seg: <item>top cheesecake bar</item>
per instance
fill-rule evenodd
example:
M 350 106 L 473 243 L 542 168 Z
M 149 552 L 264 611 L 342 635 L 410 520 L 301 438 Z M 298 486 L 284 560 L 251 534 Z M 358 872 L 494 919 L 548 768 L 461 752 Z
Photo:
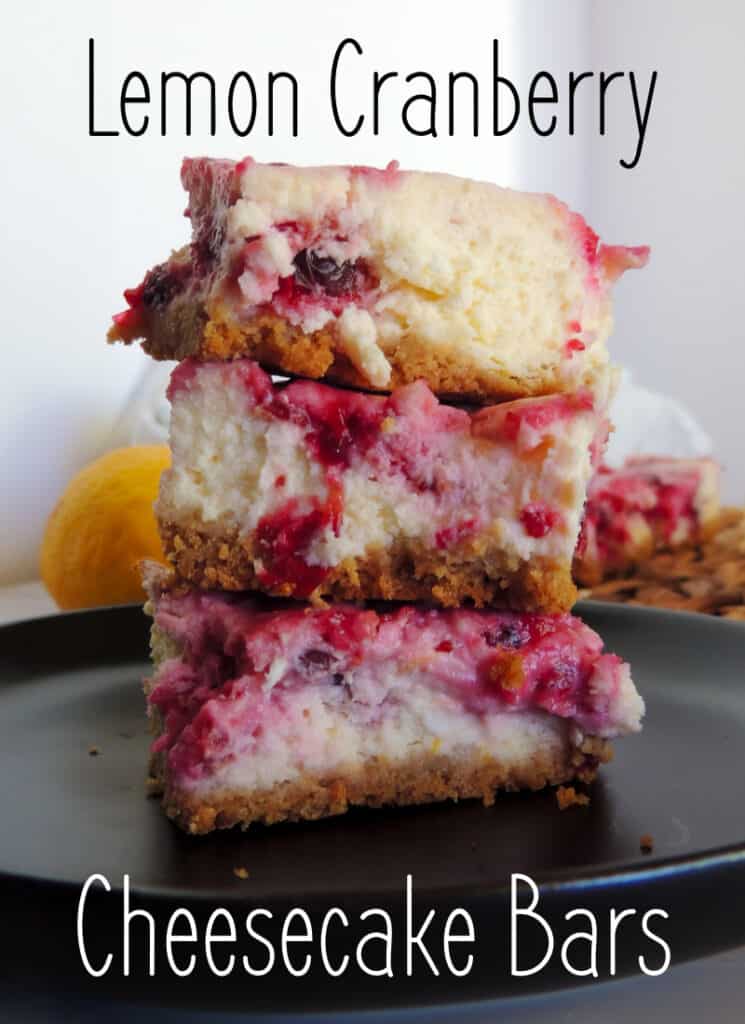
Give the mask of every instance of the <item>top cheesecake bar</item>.
M 138 339 L 154 358 L 220 360 L 249 356 L 269 370 L 384 392 L 421 379 L 438 395 L 476 401 L 520 398 L 589 388 L 605 400 L 612 382 L 605 342 L 612 326 L 610 286 L 624 270 L 646 264 L 648 248 L 603 245 L 580 216 L 552 196 L 524 193 L 444 174 L 401 171 L 394 162 L 385 169 L 336 166 L 306 167 L 201 158 L 184 160 L 181 177 L 189 197 L 187 213 L 192 223 L 192 242 L 149 271 L 137 287 L 124 292 L 129 308 L 115 316 L 108 338 L 128 343 Z

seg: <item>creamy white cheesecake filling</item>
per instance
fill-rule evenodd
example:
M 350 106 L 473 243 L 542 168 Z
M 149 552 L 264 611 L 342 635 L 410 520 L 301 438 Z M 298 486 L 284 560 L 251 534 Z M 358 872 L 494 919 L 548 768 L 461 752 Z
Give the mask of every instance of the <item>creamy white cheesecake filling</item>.
M 343 502 L 342 519 L 319 530 L 305 556 L 307 563 L 327 567 L 407 539 L 433 547 L 449 547 L 446 531 L 463 530 L 463 535 L 505 553 L 506 558 L 520 563 L 538 557 L 570 563 L 577 539 L 586 486 L 591 473 L 591 444 L 598 429 L 599 417 L 591 410 L 580 411 L 546 429 L 540 453 L 520 451 L 517 443 L 475 437 L 462 430 L 434 432 L 429 453 L 423 453 L 417 465 L 417 480 L 436 481 L 431 490 L 416 488 L 404 473 L 393 468 L 381 470 L 380 463 L 362 453 L 339 473 Z M 232 365 L 214 364 L 197 372 L 187 387 L 177 389 L 172 399 L 171 431 L 172 467 L 162 478 L 157 510 L 161 519 L 186 525 L 194 520 L 210 529 L 235 529 L 250 537 L 264 517 L 282 508 L 289 498 L 325 500 L 328 495 L 327 472 L 305 443 L 305 428 L 292 421 L 274 418 L 251 404 L 246 387 Z M 531 536 L 521 520 L 522 510 L 536 502 L 559 512 L 559 521 L 543 536 Z M 383 426 L 389 439 L 413 429 L 408 417 L 390 417 Z
M 551 196 L 525 193 L 442 174 L 411 172 L 365 172 L 350 168 L 273 166 L 248 162 L 239 177 L 241 196 L 226 214 L 226 268 L 249 239 L 255 239 L 241 282 L 245 315 L 251 315 L 255 306 L 273 301 L 277 281 L 292 272 L 292 256 L 306 243 L 298 241 L 288 248 L 288 224 L 300 224 L 311 237 L 314 254 L 343 263 L 364 260 L 380 286 L 365 300 L 354 317 L 343 313 L 339 321 L 352 363 L 376 386 L 384 387 L 391 377 L 387 356 L 407 335 L 462 365 L 502 371 L 520 378 L 542 376 L 553 366 L 567 389 L 602 375 L 608 359 L 605 344 L 612 327 L 608 274 L 602 264 L 593 265 L 597 240 L 582 221 Z M 330 308 L 303 305 L 278 309 L 292 323 L 309 333 L 337 318 Z M 567 359 L 566 342 L 577 337 L 586 348 Z
M 144 340 L 145 349 L 159 358 L 256 356 L 274 369 L 386 391 L 421 377 L 440 395 L 498 399 L 590 389 L 606 405 L 614 383 L 605 343 L 612 326 L 610 287 L 625 270 L 646 265 L 648 248 L 604 245 L 582 217 L 552 196 L 519 192 L 449 175 L 363 167 L 302 167 L 198 158 L 183 161 L 181 178 L 187 193 L 193 241 L 147 273 L 138 287 L 125 291 L 128 309 L 115 316 L 109 340 Z
M 374 758 L 394 766 L 436 754 L 469 764 L 492 756 L 507 768 L 512 764 L 517 769 L 528 764 L 532 758 L 562 751 L 571 738 L 582 740 L 568 722 L 540 712 L 469 714 L 453 700 L 402 679 L 407 685 L 374 721 L 368 716 L 329 704 L 318 691 L 310 689 L 285 704 L 286 714 L 271 732 L 265 731 L 259 743 L 241 750 L 239 741 L 233 757 L 203 778 L 187 782 L 188 789 L 201 796 L 220 789 L 256 791 L 309 776 L 322 776 L 335 773 L 353 777 Z
M 200 796 L 223 789 L 257 791 L 307 775 L 356 774 L 372 759 L 401 764 L 433 753 L 468 763 L 492 757 L 508 768 L 528 765 L 532 758 L 565 752 L 567 744 L 578 748 L 585 736 L 575 722 L 541 711 L 526 710 L 473 712 L 464 707 L 463 702 L 433 688 L 432 683 L 418 679 L 416 671 L 386 669 L 385 677 L 368 663 L 354 673 L 347 673 L 347 687 L 309 685 L 283 693 L 278 712 L 265 711 L 259 736 L 240 723 L 251 722 L 256 696 L 250 692 L 226 705 L 227 754 L 199 778 L 180 777 L 179 784 Z M 628 667 L 622 665 L 620 686 L 615 678 L 611 683 L 616 690 L 607 726 L 598 735 L 616 736 L 638 731 L 644 706 L 630 679 Z M 608 687 L 616 667 L 600 665 L 588 685 L 596 691 Z M 279 680 L 288 667 L 280 662 L 267 675 Z

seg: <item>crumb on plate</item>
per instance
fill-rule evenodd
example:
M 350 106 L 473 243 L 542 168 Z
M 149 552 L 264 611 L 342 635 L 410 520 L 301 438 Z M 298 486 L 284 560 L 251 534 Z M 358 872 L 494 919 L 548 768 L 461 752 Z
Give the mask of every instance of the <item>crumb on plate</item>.
M 556 791 L 556 797 L 559 808 L 562 811 L 574 805 L 581 806 L 586 806 L 590 804 L 590 799 L 588 795 L 577 791 L 573 786 L 559 786 Z

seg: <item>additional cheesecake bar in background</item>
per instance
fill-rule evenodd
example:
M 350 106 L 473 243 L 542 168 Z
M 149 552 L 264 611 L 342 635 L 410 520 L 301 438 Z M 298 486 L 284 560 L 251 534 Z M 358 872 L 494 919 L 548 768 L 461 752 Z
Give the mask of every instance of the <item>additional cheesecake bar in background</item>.
M 276 595 L 302 598 L 427 600 L 451 607 L 466 602 L 554 612 L 569 610 L 577 594 L 570 574 L 592 462 L 605 440 L 608 424 L 589 392 L 522 400 L 474 410 L 441 404 L 423 382 L 407 385 L 386 396 L 361 393 L 307 380 L 278 385 L 250 359 L 226 363 L 185 361 L 174 370 L 170 385 L 172 466 L 162 477 L 156 510 L 167 555 L 182 579 L 208 589 L 259 589 Z
M 481 401 L 572 391 L 589 387 L 605 401 L 611 382 L 605 343 L 611 328 L 610 284 L 627 268 L 645 265 L 647 247 L 603 246 L 584 220 L 552 196 L 523 193 L 448 175 L 362 167 L 301 167 L 202 158 L 184 161 L 181 179 L 188 194 L 193 241 L 147 273 L 141 284 L 125 293 L 129 308 L 115 317 L 109 340 L 142 340 L 147 353 L 162 359 L 251 357 L 277 372 L 330 380 L 367 389 L 386 390 L 421 379 L 437 394 Z
M 370 608 L 341 604 L 323 609 L 259 596 L 204 592 L 179 586 L 161 567 L 150 565 L 144 572 L 151 602 L 154 673 L 146 683 L 148 711 L 155 734 L 151 771 L 168 815 L 189 832 L 287 819 L 310 819 L 345 812 L 350 805 L 409 804 L 472 797 L 491 803 L 497 789 L 537 788 L 578 778 L 588 782 L 611 753 L 609 739 L 639 730 L 644 707 L 623 661 L 605 652 L 599 636 L 574 617 L 463 609 L 446 610 L 402 605 Z
M 668 608 L 683 611 L 705 613 L 741 621 L 745 620 L 745 508 L 723 508 L 711 536 L 694 545 L 666 551 L 662 550 L 637 565 L 632 571 L 610 578 L 592 586 L 591 595 L 593 599 Z
M 658 550 L 673 549 L 702 542 L 716 528 L 719 514 L 719 466 L 709 458 L 688 459 L 669 457 L 639 456 L 630 458 L 619 468 L 600 467 L 589 484 L 587 503 L 575 563 L 575 577 L 582 585 L 591 586 L 609 577 L 626 572 L 648 559 Z

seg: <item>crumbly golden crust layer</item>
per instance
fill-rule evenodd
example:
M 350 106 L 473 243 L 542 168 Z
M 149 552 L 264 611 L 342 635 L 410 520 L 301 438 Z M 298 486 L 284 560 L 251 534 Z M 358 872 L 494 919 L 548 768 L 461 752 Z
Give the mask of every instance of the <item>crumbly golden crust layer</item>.
M 164 311 L 147 313 L 140 333 L 144 350 L 156 360 L 182 360 L 190 356 L 205 361 L 216 360 L 223 361 L 246 357 L 255 360 L 270 372 L 325 380 L 356 388 L 375 390 L 345 355 L 333 325 L 308 334 L 275 314 L 263 313 L 246 322 L 237 322 L 222 305 L 208 311 L 199 300 L 177 297 Z M 493 365 L 488 368 L 464 361 L 457 347 L 434 349 L 430 342 L 409 333 L 386 356 L 391 366 L 391 378 L 386 391 L 422 379 L 439 397 L 479 403 L 551 394 L 566 388 L 551 369 L 530 377 L 518 378 Z M 136 336 L 114 325 L 107 334 L 109 341 L 132 342 Z
M 420 755 L 398 763 L 373 758 L 355 772 L 336 771 L 326 776 L 306 776 L 255 792 L 232 790 L 217 791 L 201 798 L 171 785 L 164 775 L 164 759 L 158 756 L 152 766 L 151 790 L 163 793 L 163 806 L 168 816 L 188 833 L 199 834 L 240 824 L 244 829 L 254 822 L 270 824 L 285 820 L 311 820 L 345 813 L 350 806 L 410 805 L 473 798 L 491 806 L 498 790 L 538 789 L 576 779 L 589 783 L 595 776 L 598 765 L 612 759 L 612 749 L 608 741 L 588 736 L 579 748 L 568 742 L 535 754 L 521 762 L 500 759 L 499 755 L 452 758 L 434 754 Z
M 364 558 L 350 558 L 331 570 L 325 580 L 313 593 L 310 600 L 375 600 L 432 601 L 444 607 L 456 607 L 469 602 L 478 607 L 502 607 L 516 610 L 555 613 L 569 611 L 576 599 L 577 591 L 571 577 L 571 565 L 536 559 L 528 563 L 507 564 L 498 551 L 477 553 L 461 545 L 447 551 L 436 551 L 418 541 L 409 541 L 384 550 L 369 551 Z M 254 570 L 252 538 L 241 538 L 235 530 L 210 531 L 198 524 L 186 525 L 160 520 L 160 530 L 166 554 L 180 579 L 202 588 L 235 591 L 256 589 L 284 597 L 294 596 L 290 585 L 265 588 Z

